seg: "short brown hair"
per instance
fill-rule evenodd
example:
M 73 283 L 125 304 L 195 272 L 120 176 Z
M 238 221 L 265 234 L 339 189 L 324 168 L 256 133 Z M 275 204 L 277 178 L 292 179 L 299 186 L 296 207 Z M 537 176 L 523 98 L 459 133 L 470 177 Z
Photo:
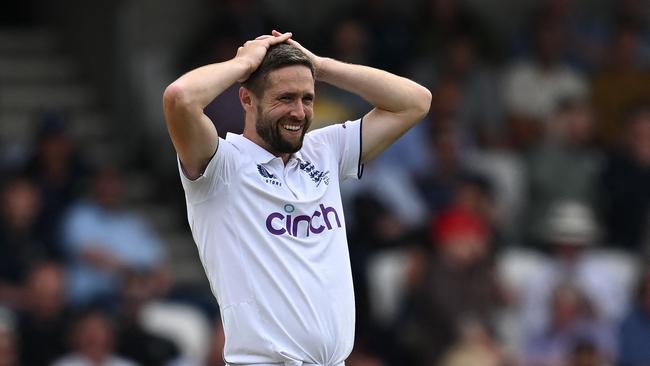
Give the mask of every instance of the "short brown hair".
M 287 43 L 280 43 L 270 47 L 267 52 L 258 68 L 250 75 L 248 79 L 242 82 L 242 86 L 252 91 L 257 97 L 262 96 L 266 85 L 267 77 L 270 72 L 287 66 L 300 65 L 308 67 L 314 77 L 314 66 L 308 57 L 299 49 Z

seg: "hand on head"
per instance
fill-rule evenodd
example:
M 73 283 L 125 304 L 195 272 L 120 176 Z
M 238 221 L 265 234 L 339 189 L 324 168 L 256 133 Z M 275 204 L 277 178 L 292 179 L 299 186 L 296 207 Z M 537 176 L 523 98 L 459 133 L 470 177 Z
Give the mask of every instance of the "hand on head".
M 310 60 L 314 67 L 315 75 L 317 76 L 320 69 L 322 58 L 316 55 L 302 46 L 301 44 L 292 39 L 292 33 L 290 32 L 281 33 L 275 30 L 273 30 L 271 35 L 262 35 L 252 40 L 247 41 L 244 45 L 238 48 L 236 58 L 239 58 L 245 61 L 249 66 L 249 71 L 244 77 L 237 81 L 241 82 L 245 81 L 260 65 L 270 46 L 281 43 L 286 42 L 302 51 Z
M 249 40 L 242 46 L 238 48 L 237 53 L 235 57 L 245 61 L 249 66 L 249 71 L 246 76 L 238 81 L 242 82 L 248 78 L 259 66 L 263 59 L 268 49 L 273 45 L 287 41 L 292 35 L 290 32 L 285 33 L 281 33 L 274 31 L 274 35 L 263 35 L 258 37 L 254 40 Z
M 310 60 L 314 67 L 315 76 L 318 77 L 322 60 L 322 58 L 316 55 L 304 47 L 296 41 L 290 38 L 287 38 L 286 42 L 302 51 Z M 273 29 L 272 35 L 278 37 L 283 34 Z

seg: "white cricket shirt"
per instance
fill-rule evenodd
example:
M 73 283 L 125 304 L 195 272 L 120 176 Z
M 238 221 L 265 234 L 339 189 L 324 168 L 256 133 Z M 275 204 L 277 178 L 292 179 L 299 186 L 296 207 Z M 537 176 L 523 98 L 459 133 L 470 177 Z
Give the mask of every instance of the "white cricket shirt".
M 226 339 L 224 357 L 228 364 L 299 364 L 339 365 L 346 359 L 353 347 L 355 319 L 355 306 L 344 216 L 338 182 L 347 178 L 361 178 L 361 120 L 330 126 L 307 133 L 301 150 L 293 154 L 285 166 L 282 160 L 241 135 L 228 134 L 225 140 L 220 138 L 217 150 L 202 176 L 193 181 L 186 178 L 179 164 L 187 204 L 189 224 L 213 292 L 219 302 Z

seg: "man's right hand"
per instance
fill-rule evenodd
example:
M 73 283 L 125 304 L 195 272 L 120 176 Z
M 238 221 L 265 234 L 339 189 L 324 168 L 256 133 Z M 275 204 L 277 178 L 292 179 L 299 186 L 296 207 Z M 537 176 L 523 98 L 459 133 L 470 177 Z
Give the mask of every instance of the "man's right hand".
M 248 68 L 248 72 L 241 78 L 237 80 L 240 82 L 244 82 L 260 65 L 268 49 L 273 45 L 284 42 L 291 38 L 292 34 L 291 32 L 281 33 L 274 31 L 274 35 L 263 35 L 258 37 L 254 40 L 249 40 L 242 46 L 238 48 L 235 58 L 236 59 L 240 60 L 246 64 Z

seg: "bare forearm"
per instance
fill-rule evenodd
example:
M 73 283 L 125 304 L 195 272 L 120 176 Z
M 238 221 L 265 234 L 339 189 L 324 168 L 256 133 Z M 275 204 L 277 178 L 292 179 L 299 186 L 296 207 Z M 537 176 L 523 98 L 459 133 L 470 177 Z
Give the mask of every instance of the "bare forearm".
M 425 116 L 428 112 L 431 102 L 431 94 L 428 89 L 408 79 L 374 68 L 358 65 L 348 64 L 331 59 L 317 56 L 290 38 L 287 42 L 298 48 L 309 57 L 315 67 L 317 80 L 322 81 L 360 96 L 376 107 L 364 116 L 361 132 L 363 141 L 361 155 L 361 161 L 366 162 L 379 154 Z
M 202 109 L 229 87 L 239 80 L 246 77 L 250 72 L 250 65 L 243 60 L 235 58 L 224 62 L 212 64 L 200 67 L 185 74 L 170 85 L 165 94 L 170 94 L 175 98 L 180 100 L 183 104 L 196 106 Z
M 410 80 L 382 70 L 360 65 L 349 64 L 327 58 L 323 58 L 319 65 L 317 79 L 360 96 L 377 108 L 394 113 L 412 113 L 418 115 L 424 114 L 428 111 L 431 97 L 430 92 L 425 88 Z

